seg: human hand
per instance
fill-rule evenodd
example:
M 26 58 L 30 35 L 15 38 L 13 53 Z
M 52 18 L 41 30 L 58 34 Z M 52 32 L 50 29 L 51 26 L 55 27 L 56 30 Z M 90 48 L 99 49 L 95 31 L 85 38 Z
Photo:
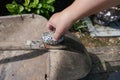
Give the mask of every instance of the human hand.
M 53 15 L 47 23 L 47 26 L 50 31 L 51 31 L 55 30 L 54 37 L 53 35 L 53 40 L 57 41 L 62 35 L 66 33 L 71 26 L 72 24 L 72 20 L 70 18 L 69 14 L 65 14 L 65 13 L 60 12 L 58 13 L 53 14 Z

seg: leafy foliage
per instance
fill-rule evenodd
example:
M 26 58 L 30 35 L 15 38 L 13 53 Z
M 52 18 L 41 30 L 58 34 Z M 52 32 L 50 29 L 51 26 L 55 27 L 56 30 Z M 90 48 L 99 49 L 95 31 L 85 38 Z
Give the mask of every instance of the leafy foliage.
M 12 4 L 7 4 L 7 6 L 6 7 L 11 14 L 19 14 L 23 12 L 24 8 L 22 5 L 18 4 L 14 1 L 13 0 Z
M 7 4 L 6 7 L 9 12 L 14 15 L 15 14 L 31 13 L 34 13 L 42 15 L 46 17 L 47 18 L 51 17 L 50 16 L 49 13 L 52 12 L 54 12 L 54 8 L 53 3 L 54 5 L 55 0 L 24 0 L 24 2 L 21 2 L 21 4 L 16 1 L 18 0 L 13 0 L 11 4 Z
M 87 24 L 85 20 L 79 20 L 73 24 L 71 30 L 72 31 L 76 31 L 80 32 L 85 30 L 86 27 L 87 29 Z

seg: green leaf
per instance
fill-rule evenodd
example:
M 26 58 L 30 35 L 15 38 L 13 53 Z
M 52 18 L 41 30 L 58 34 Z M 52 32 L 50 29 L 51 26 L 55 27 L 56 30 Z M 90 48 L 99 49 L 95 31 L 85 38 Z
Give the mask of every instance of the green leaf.
M 31 10 L 29 7 L 25 7 L 25 11 L 26 9 L 29 13 Z
M 22 13 L 24 9 L 25 8 L 21 5 L 18 5 L 18 13 Z
M 42 4 L 40 2 L 37 7 L 39 10 L 42 6 Z
M 21 14 L 23 12 L 24 8 L 22 5 L 18 4 L 14 1 L 13 0 L 12 4 L 7 4 L 6 7 L 10 13 L 15 14 Z
M 44 13 L 44 9 L 43 11 L 41 8 L 40 13 Z
M 9 12 L 14 13 L 15 12 L 14 8 L 15 10 L 15 5 L 11 4 L 7 4 L 6 7 L 7 8 Z
M 30 3 L 30 7 L 33 8 L 37 7 L 37 6 L 39 2 L 39 0 L 32 0 L 34 1 Z
M 44 8 L 52 12 L 54 12 L 54 7 L 50 5 L 46 4 L 44 4 L 43 7 Z
M 16 1 L 13 0 L 12 3 L 13 4 L 15 5 L 16 3 L 17 5 Z
M 80 32 L 84 29 L 86 28 L 86 21 L 82 20 L 79 21 L 75 22 L 77 23 L 74 23 L 71 29 L 74 31 L 79 31 Z
M 47 3 L 48 4 L 52 4 L 56 1 L 54 0 L 47 0 L 46 4 Z
M 40 10 L 38 8 L 36 11 L 37 14 L 40 14 Z
M 49 11 L 54 12 L 55 10 L 53 6 L 49 6 Z
M 23 3 L 24 6 L 28 6 L 30 2 L 30 0 L 25 0 L 25 3 Z

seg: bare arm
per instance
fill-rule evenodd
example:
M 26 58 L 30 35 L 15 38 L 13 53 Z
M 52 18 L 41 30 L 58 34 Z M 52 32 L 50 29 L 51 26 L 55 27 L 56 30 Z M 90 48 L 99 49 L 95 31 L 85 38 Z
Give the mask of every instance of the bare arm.
M 84 17 L 92 14 L 102 10 L 110 7 L 113 6 L 120 4 L 120 0 L 75 0 L 73 4 L 64 10 L 63 9 L 64 14 L 70 14 L 67 16 L 72 16 L 71 20 L 72 18 L 72 20 L 76 20 Z
M 47 24 L 47 26 L 51 31 L 54 27 L 56 30 L 54 35 L 54 39 L 57 40 L 58 40 L 60 36 L 66 32 L 76 20 L 80 19 L 86 16 L 88 16 L 92 14 L 102 10 L 113 6 L 118 5 L 120 4 L 120 0 L 75 0 L 72 5 L 71 5 L 62 11 L 53 15 L 50 19 Z

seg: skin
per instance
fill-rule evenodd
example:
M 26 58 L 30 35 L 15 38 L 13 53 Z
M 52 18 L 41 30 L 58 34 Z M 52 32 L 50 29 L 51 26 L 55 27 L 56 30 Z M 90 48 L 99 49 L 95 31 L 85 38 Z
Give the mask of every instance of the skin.
M 52 16 L 47 23 L 47 26 L 50 31 L 54 30 L 55 28 L 54 39 L 56 42 L 60 37 L 62 35 L 66 33 L 70 28 L 73 23 L 79 19 L 83 18 L 90 15 L 98 12 L 102 10 L 106 9 L 110 7 L 115 6 L 120 4 L 120 0 L 75 0 L 71 5 L 62 11 L 54 14 Z

